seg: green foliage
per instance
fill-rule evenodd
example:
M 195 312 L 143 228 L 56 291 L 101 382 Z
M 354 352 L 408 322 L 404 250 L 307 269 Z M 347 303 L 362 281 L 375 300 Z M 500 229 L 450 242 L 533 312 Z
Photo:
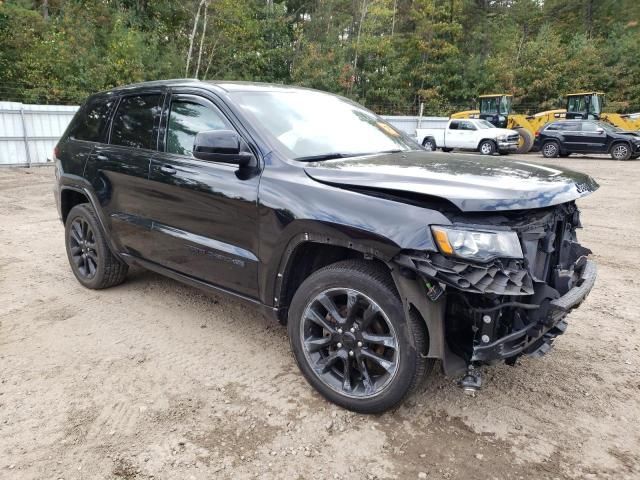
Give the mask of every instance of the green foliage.
M 46 10 L 41 0 L 0 0 L 0 100 L 59 103 L 78 103 L 90 93 L 126 83 L 184 76 L 191 47 L 188 75 L 204 79 L 221 79 L 292 83 L 346 95 L 384 114 L 416 113 L 419 104 L 424 102 L 426 114 L 445 114 L 472 107 L 480 93 L 514 93 L 516 111 L 533 112 L 561 106 L 564 93 L 592 89 L 607 92 L 610 109 L 640 111 L 640 3 L 636 0 L 205 0 L 153 0 L 48 0 Z

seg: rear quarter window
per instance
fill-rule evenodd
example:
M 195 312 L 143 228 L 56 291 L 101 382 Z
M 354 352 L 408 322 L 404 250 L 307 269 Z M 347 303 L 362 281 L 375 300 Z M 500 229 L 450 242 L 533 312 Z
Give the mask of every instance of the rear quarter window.
M 113 100 L 101 99 L 90 99 L 78 112 L 74 118 L 68 136 L 71 139 L 97 142 L 102 141 L 104 132 L 108 119 L 110 110 L 113 105 Z

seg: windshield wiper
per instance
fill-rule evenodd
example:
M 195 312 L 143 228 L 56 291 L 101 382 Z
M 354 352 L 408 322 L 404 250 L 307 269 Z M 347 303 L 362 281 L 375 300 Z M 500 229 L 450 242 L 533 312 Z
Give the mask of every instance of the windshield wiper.
M 366 155 L 366 153 L 356 153 L 350 154 L 333 152 L 335 153 L 329 153 L 317 155 L 298 157 L 293 160 L 300 161 L 318 161 L 335 159 L 353 157 L 362 155 Z
M 307 162 L 316 161 L 329 160 L 334 159 L 354 157 L 369 155 L 373 155 L 383 153 L 398 153 L 404 150 L 395 149 L 393 150 L 380 151 L 374 152 L 352 153 L 342 153 L 336 152 L 324 154 L 310 156 L 306 156 L 294 158 L 294 160 L 299 161 L 309 161 Z

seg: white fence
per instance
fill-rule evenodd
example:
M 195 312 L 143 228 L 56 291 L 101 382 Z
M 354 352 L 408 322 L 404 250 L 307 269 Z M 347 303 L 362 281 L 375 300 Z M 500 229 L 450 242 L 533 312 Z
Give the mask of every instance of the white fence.
M 445 128 L 446 125 L 449 119 L 448 117 L 402 116 L 383 116 L 382 117 L 396 128 L 404 132 L 413 137 L 416 135 L 416 128 L 422 127 L 423 128 Z
M 12 102 L 0 102 L 0 166 L 28 166 L 47 163 L 51 158 L 53 148 L 77 110 L 79 106 L 30 105 Z M 391 124 L 411 136 L 415 136 L 415 131 L 418 126 L 445 127 L 448 117 L 390 116 L 382 116 Z
M 77 110 L 78 106 L 36 105 L 30 105 L 12 102 L 0 102 L 0 166 L 28 166 L 40 164 L 44 164 L 51 159 L 53 148 Z

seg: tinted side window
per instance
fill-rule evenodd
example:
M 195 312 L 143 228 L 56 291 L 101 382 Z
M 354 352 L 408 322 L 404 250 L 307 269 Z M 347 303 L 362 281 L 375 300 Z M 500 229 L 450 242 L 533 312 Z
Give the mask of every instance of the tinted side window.
M 161 96 L 154 94 L 152 95 L 142 95 L 126 97 L 122 98 L 113 119 L 111 131 L 111 135 L 110 144 L 119 145 L 135 148 L 155 149 L 155 143 L 154 125 L 156 117 L 160 114 L 161 108 L 159 104 Z
M 166 146 L 166 152 L 191 156 L 196 135 L 200 132 L 210 130 L 221 130 L 232 129 L 224 117 L 213 105 L 207 106 L 197 103 L 185 100 L 173 100 L 171 104 L 168 126 Z
M 449 126 L 449 129 L 454 130 L 460 129 L 459 128 L 459 122 L 457 121 L 452 121 Z
M 100 141 L 102 138 L 102 133 L 107 122 L 110 109 L 113 104 L 113 100 L 107 100 L 102 99 L 98 100 L 89 101 L 78 113 L 70 132 L 69 137 L 77 140 L 94 141 Z
M 597 124 L 588 122 L 586 122 L 582 124 L 582 131 L 589 132 L 595 132 L 600 128 Z
M 574 123 L 564 123 L 562 124 L 561 125 L 561 130 L 566 131 L 581 131 L 580 124 Z

